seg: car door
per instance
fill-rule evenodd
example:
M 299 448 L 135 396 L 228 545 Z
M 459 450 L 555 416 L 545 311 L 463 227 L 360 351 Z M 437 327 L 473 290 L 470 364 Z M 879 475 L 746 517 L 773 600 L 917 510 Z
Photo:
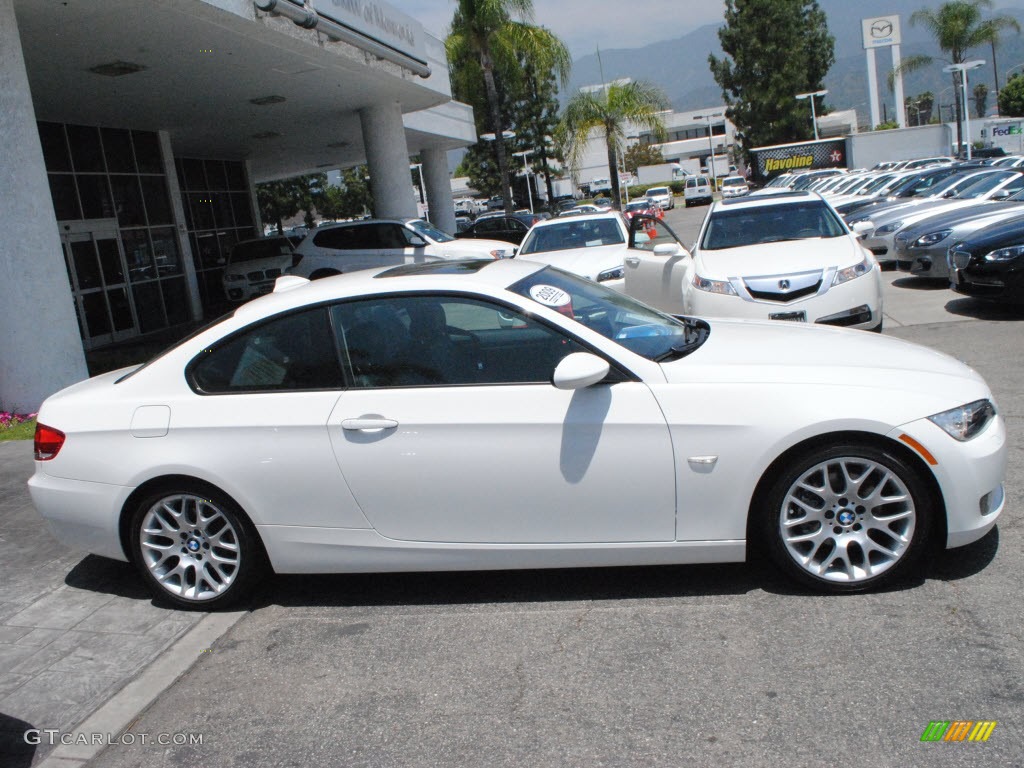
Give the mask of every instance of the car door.
M 667 313 L 676 314 L 683 312 L 683 292 L 685 283 L 690 279 L 689 273 L 692 269 L 692 258 L 670 227 L 661 220 L 645 214 L 635 215 L 631 221 L 627 254 L 624 260 L 624 293 Z
M 520 544 L 667 541 L 674 538 L 675 512 L 674 462 L 668 429 L 658 404 L 645 384 L 627 379 L 568 392 L 550 384 L 554 367 L 563 356 L 586 348 L 562 332 L 507 306 L 472 297 L 424 295 L 364 299 L 340 304 L 331 310 L 353 386 L 340 397 L 329 420 L 330 437 L 342 475 L 371 524 L 385 537 L 405 541 Z

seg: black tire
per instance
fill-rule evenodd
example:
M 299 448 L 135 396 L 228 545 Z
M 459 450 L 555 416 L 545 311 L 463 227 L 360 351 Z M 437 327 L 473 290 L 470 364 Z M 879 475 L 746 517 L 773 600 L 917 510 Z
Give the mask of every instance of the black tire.
M 229 497 L 206 484 L 183 481 L 160 488 L 140 499 L 132 513 L 130 533 L 131 557 L 155 596 L 185 610 L 217 610 L 232 604 L 246 596 L 267 569 L 267 558 L 254 527 L 245 515 Z
M 895 452 L 867 442 L 845 441 L 833 445 L 813 448 L 787 460 L 757 506 L 759 533 L 770 557 L 783 572 L 798 583 L 818 591 L 840 593 L 861 591 L 889 585 L 912 571 L 927 545 L 933 528 L 935 500 L 919 470 Z

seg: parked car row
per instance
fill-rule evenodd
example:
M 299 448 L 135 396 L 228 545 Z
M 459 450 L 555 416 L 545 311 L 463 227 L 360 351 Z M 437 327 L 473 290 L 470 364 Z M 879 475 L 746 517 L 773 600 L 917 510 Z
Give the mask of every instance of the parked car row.
M 961 294 L 1024 304 L 1024 285 L 1019 276 L 1024 268 L 1019 251 L 1024 251 L 1024 158 L 1010 156 L 958 164 L 950 158 L 928 158 L 901 164 L 884 165 L 872 170 L 791 175 L 785 183 L 793 187 L 799 184 L 819 192 L 845 217 L 846 223 L 863 231 L 862 243 L 882 265 L 890 265 L 913 276 L 948 280 L 951 288 Z M 772 194 L 780 185 L 759 194 Z

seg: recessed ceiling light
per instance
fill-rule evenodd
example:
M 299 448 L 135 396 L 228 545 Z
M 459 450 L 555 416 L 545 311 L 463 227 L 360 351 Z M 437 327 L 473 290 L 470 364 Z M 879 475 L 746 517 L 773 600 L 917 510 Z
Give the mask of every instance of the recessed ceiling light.
M 282 135 L 281 133 L 273 131 L 267 131 L 251 135 L 253 139 L 269 139 L 281 137 Z
M 263 106 L 281 103 L 287 101 L 285 97 L 277 95 L 269 95 L 267 96 L 250 99 L 250 103 L 260 106 Z
M 135 73 L 146 69 L 146 66 L 135 63 L 123 61 L 119 61 L 112 62 L 91 67 L 88 71 L 100 75 L 111 77 L 117 77 Z

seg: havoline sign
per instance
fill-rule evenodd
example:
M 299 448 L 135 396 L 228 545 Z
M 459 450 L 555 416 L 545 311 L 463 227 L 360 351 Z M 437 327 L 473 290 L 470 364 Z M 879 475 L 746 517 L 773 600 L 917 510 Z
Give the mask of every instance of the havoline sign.
M 846 153 L 846 140 L 844 138 L 804 142 L 756 148 L 751 150 L 755 180 L 763 183 L 773 177 L 786 172 L 847 166 Z

